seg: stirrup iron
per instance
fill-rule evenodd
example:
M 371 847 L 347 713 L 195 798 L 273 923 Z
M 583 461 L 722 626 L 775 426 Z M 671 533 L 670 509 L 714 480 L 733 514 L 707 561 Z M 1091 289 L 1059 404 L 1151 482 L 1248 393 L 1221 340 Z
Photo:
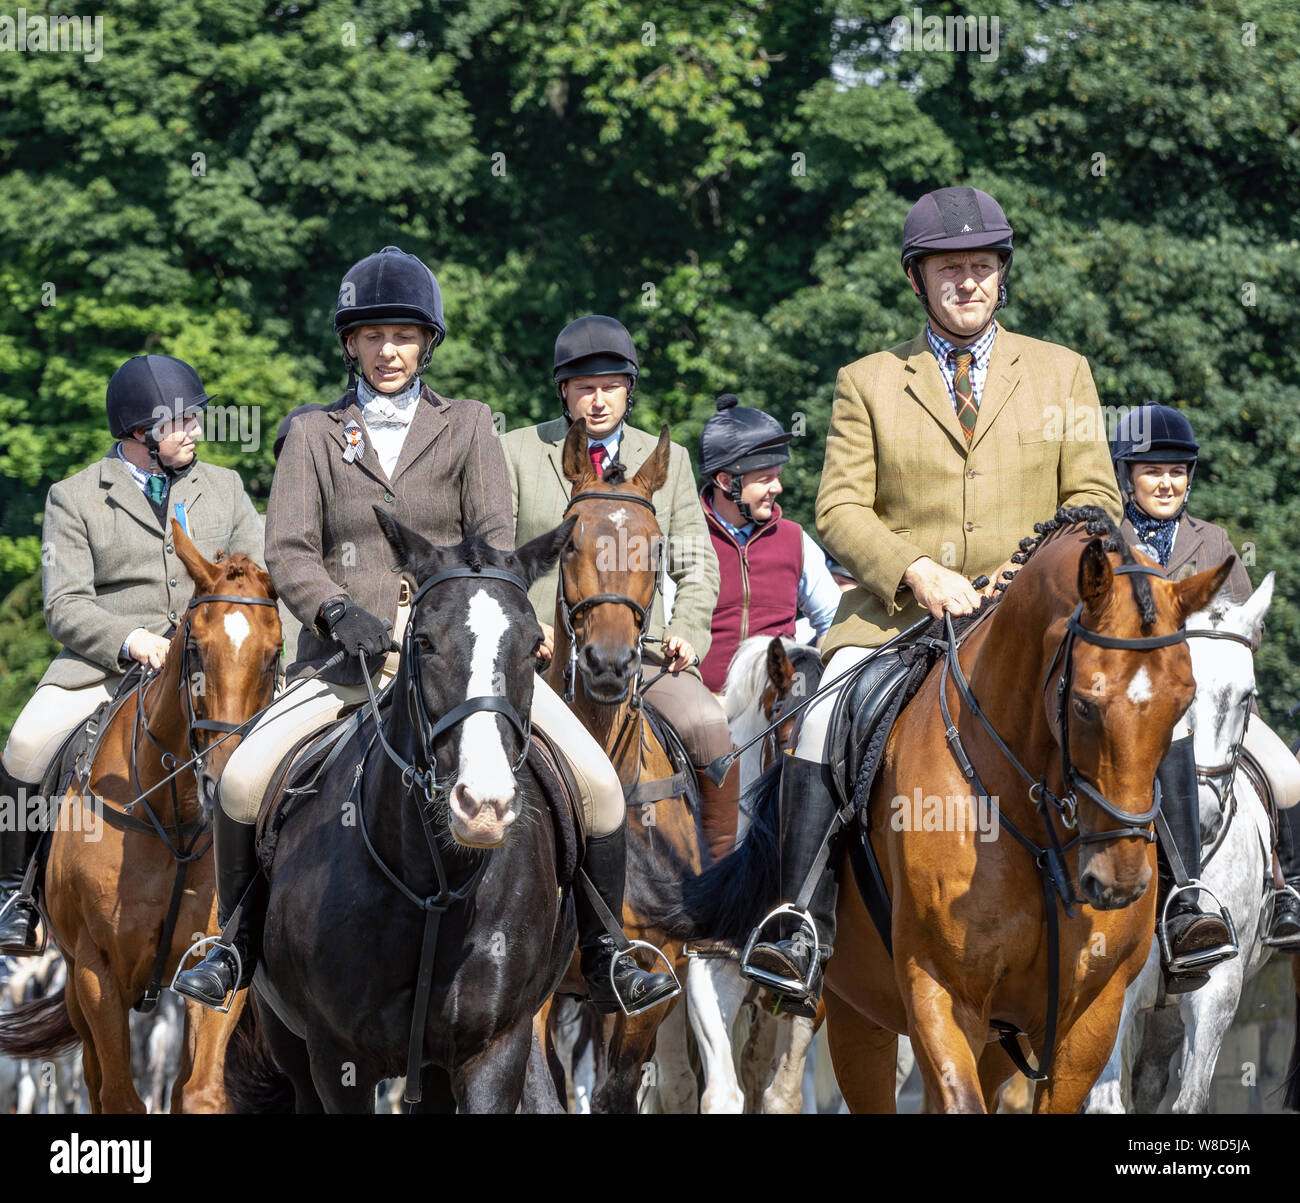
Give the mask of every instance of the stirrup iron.
M 1238 937 L 1231 915 L 1215 894 L 1199 879 L 1191 879 L 1185 883 L 1171 888 L 1166 898 L 1157 927 L 1157 935 L 1165 968 L 1171 975 L 1193 973 L 1238 956 Z M 1219 914 L 1229 932 L 1229 943 L 1177 957 L 1171 955 L 1167 924 L 1169 906 L 1175 896 L 1189 890 L 1200 890 L 1210 897 L 1219 910 Z
M 195 1002 L 202 1006 L 208 1005 L 176 989 L 176 981 L 190 957 L 197 957 L 200 962 L 204 957 L 199 955 L 201 951 L 212 945 L 220 945 L 233 955 L 236 963 L 235 986 L 228 992 L 223 1005 L 209 1008 L 219 1013 L 228 1013 L 239 990 L 239 984 L 243 976 L 243 962 L 237 947 L 222 940 L 222 935 L 208 936 L 195 942 L 181 955 L 169 986 L 182 999 Z
M 809 911 L 801 909 L 793 904 L 787 903 L 777 907 L 767 914 L 750 935 L 741 958 L 740 971 L 742 976 L 776 993 L 793 994 L 806 999 L 812 995 L 814 977 L 820 963 L 821 947 L 816 925 Z M 749 961 L 761 931 L 776 918 L 787 913 L 795 916 L 799 921 L 800 929 L 806 928 L 811 932 L 813 954 L 805 977 L 783 977 L 754 966 Z
M 630 1017 L 668 1001 L 681 993 L 681 985 L 666 955 L 654 944 L 643 940 L 629 939 L 625 948 L 616 951 L 610 960 L 609 979 L 611 990 L 624 1015 Z M 656 960 L 662 960 L 674 985 L 674 993 L 630 1009 L 621 995 L 615 982 L 615 972 L 618 961 L 625 956 L 630 956 L 633 948 L 645 948 L 654 954 Z M 637 964 L 633 956 L 633 964 Z

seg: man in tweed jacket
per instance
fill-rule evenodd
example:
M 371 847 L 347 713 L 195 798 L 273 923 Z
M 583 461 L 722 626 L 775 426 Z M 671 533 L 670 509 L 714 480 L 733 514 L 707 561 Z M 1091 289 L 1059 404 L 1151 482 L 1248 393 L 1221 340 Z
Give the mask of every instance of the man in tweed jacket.
M 1122 512 L 1088 362 L 1076 352 L 1007 331 L 995 322 L 1012 256 L 1012 230 L 996 200 L 972 188 L 948 188 L 926 195 L 912 208 L 903 230 L 903 266 L 930 319 L 922 333 L 906 343 L 856 361 L 839 371 L 816 513 L 822 544 L 861 584 L 847 592 L 821 651 L 829 681 L 925 615 L 970 614 L 981 602 L 970 580 L 987 574 L 990 591 L 1023 537 L 1062 506 L 1099 505 L 1118 521 Z M 808 708 L 794 755 L 786 759 L 782 777 L 782 895 L 792 901 L 807 874 L 836 812 L 824 745 L 838 689 Z M 833 943 L 836 885 L 833 872 L 824 872 L 808 909 L 823 951 L 817 964 L 806 931 L 756 946 L 744 972 L 783 995 L 784 1010 L 815 1014 L 824 964 Z
M 586 315 L 569 324 L 557 337 L 554 378 L 564 416 L 540 425 L 507 433 L 502 440 L 509 469 L 516 541 L 522 542 L 560 522 L 575 484 L 564 475 L 563 450 L 571 422 L 581 419 L 587 422 L 588 452 L 598 475 L 617 459 L 632 477 L 655 449 L 658 438 L 627 423 L 639 365 L 631 336 L 619 321 L 603 315 Z M 671 671 L 657 681 L 647 699 L 672 722 L 696 768 L 702 769 L 732 748 L 726 716 L 691 663 L 707 655 L 719 584 L 717 560 L 698 499 L 689 452 L 673 443 L 665 483 L 653 496 L 656 518 L 667 548 L 666 569 L 676 585 L 671 620 L 666 623 L 661 589 L 656 589 L 646 633 L 653 640 L 642 653 L 648 662 L 668 665 Z M 712 856 L 717 859 L 732 849 L 738 818 L 738 770 L 734 765 L 719 788 L 701 773 L 702 824 Z M 558 569 L 534 583 L 529 596 L 551 648 L 559 577 Z
M 52 638 L 64 645 L 15 723 L 3 753 L 6 796 L 34 795 L 59 746 L 70 732 L 112 696 L 131 662 L 160 667 L 173 629 L 193 597 L 193 583 L 175 551 L 169 520 L 179 512 L 198 551 L 210 560 L 221 550 L 262 560 L 262 526 L 237 473 L 196 459 L 197 415 L 209 400 L 193 367 L 164 354 L 131 358 L 111 379 L 106 397 L 110 429 L 119 440 L 103 457 L 50 489 L 44 511 L 42 573 L 45 619 Z M 0 831 L 0 892 L 13 893 L 40 832 Z M 19 901 L 0 918 L 0 951 L 19 955 L 35 949 L 24 937 L 30 916 Z M 175 413 L 175 419 L 157 425 L 159 412 Z

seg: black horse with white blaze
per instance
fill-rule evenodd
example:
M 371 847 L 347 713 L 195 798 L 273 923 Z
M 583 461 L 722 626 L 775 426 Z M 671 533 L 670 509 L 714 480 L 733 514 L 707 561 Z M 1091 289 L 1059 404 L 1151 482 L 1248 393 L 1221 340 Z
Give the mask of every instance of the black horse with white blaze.
M 362 1112 L 372 1110 L 377 1082 L 407 1074 L 407 1099 L 428 1111 L 513 1111 L 524 1101 L 560 1109 L 544 1060 L 531 1041 L 533 1015 L 558 984 L 573 953 L 576 935 L 571 890 L 557 890 L 557 837 L 541 778 L 527 759 L 535 654 L 543 637 L 527 597 L 528 585 L 553 567 L 573 520 L 513 552 L 500 552 L 473 534 L 456 547 L 437 547 L 377 509 L 378 518 L 403 570 L 417 583 L 401 658 L 379 730 L 368 705 L 341 750 L 316 778 L 314 793 L 292 804 L 273 844 L 262 960 L 252 987 L 256 1016 L 275 1062 L 291 1082 L 297 1111 Z M 248 1100 L 268 1067 L 247 1040 L 228 1059 L 227 1078 L 233 1094 Z

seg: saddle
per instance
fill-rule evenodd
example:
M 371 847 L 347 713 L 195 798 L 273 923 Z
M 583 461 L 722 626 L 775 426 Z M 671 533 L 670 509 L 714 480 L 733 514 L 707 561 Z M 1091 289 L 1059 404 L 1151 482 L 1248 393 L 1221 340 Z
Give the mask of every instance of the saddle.
M 678 796 L 684 796 L 689 809 L 698 817 L 701 805 L 700 790 L 696 771 L 676 730 L 668 719 L 654 707 L 653 702 L 647 700 L 642 703 L 646 723 L 667 754 L 674 772 L 669 777 L 651 781 L 638 780 L 624 789 L 625 806 L 637 806 Z
M 829 727 L 827 739 L 828 764 L 842 804 L 852 801 L 870 747 L 875 741 L 882 751 L 898 711 L 892 704 L 913 670 L 910 660 L 905 658 L 908 647 L 888 649 L 866 660 L 862 669 L 838 695 Z M 869 777 L 873 778 L 879 755 L 870 766 Z M 865 786 L 869 792 L 870 778 Z

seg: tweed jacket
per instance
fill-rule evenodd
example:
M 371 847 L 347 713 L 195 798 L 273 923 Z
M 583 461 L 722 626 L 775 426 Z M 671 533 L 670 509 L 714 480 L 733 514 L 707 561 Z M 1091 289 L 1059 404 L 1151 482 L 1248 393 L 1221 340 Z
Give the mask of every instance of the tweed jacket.
M 290 424 L 273 480 L 266 520 L 266 559 L 275 587 L 302 625 L 290 680 L 317 667 L 339 649 L 316 631 L 319 607 L 340 595 L 381 619 L 395 621 L 401 579 L 392 548 L 379 525 L 373 507 L 378 505 L 435 544 L 456 545 L 473 525 L 494 548 L 513 548 L 505 462 L 486 406 L 477 401 L 443 398 L 425 385 L 390 480 L 370 444 L 354 388 L 328 407 L 300 413 Z M 323 680 L 343 684 L 361 683 L 360 661 L 349 659 L 322 675 Z M 351 422 L 359 426 L 363 445 L 350 463 L 343 458 L 349 447 L 345 431 Z
M 1172 550 L 1165 571 L 1171 579 L 1180 580 L 1217 566 L 1229 555 L 1238 556 L 1226 583 L 1228 594 L 1234 603 L 1240 603 L 1248 599 L 1253 590 L 1248 573 L 1229 536 L 1223 528 L 1211 522 L 1194 519 L 1184 512 L 1180 521 Z M 1121 530 L 1130 544 L 1139 545 L 1135 529 L 1126 517 L 1121 525 Z
M 64 646 L 39 683 L 75 689 L 95 684 L 126 670 L 118 655 L 128 634 L 139 626 L 161 636 L 180 621 L 193 594 L 193 582 L 174 549 L 169 520 L 165 532 L 149 502 L 113 447 L 104 457 L 50 488 L 44 512 L 42 570 L 45 620 L 51 636 Z M 184 503 L 191 538 L 203 556 L 212 560 L 218 551 L 246 553 L 261 564 L 263 556 L 262 523 L 234 470 L 196 461 L 188 471 L 173 480 L 167 497 L 167 518 L 174 516 L 176 503 Z
M 690 455 L 681 445 L 672 444 L 665 484 L 653 497 L 657 521 L 669 551 L 665 567 L 676 586 L 671 623 L 665 626 L 662 588 L 656 589 L 647 634 L 658 640 L 669 634 L 688 640 L 702 661 L 710 646 L 712 616 L 719 590 L 719 567 L 699 502 Z M 502 439 L 509 474 L 516 543 L 520 545 L 560 524 L 572 489 L 562 470 L 563 448 L 569 424 L 561 418 L 540 425 L 508 432 Z M 631 477 L 657 446 L 658 437 L 624 424 L 618 454 Z M 529 595 L 538 618 L 548 624 L 555 624 L 558 569 L 535 582 Z M 656 643 L 643 649 L 646 660 L 662 664 L 663 657 Z
M 861 584 L 846 593 L 822 650 L 824 661 L 843 646 L 875 647 L 926 614 L 900 582 L 910 564 L 924 555 L 970 579 L 995 572 L 1038 521 L 1051 517 L 1059 506 L 1100 505 L 1118 522 L 1122 510 L 1095 388 L 1086 359 L 1063 347 L 1019 335 L 1000 326 L 994 343 L 974 434 L 968 447 L 945 382 L 924 335 L 850 364 L 839 371 L 816 510 L 817 528 L 824 546 Z

